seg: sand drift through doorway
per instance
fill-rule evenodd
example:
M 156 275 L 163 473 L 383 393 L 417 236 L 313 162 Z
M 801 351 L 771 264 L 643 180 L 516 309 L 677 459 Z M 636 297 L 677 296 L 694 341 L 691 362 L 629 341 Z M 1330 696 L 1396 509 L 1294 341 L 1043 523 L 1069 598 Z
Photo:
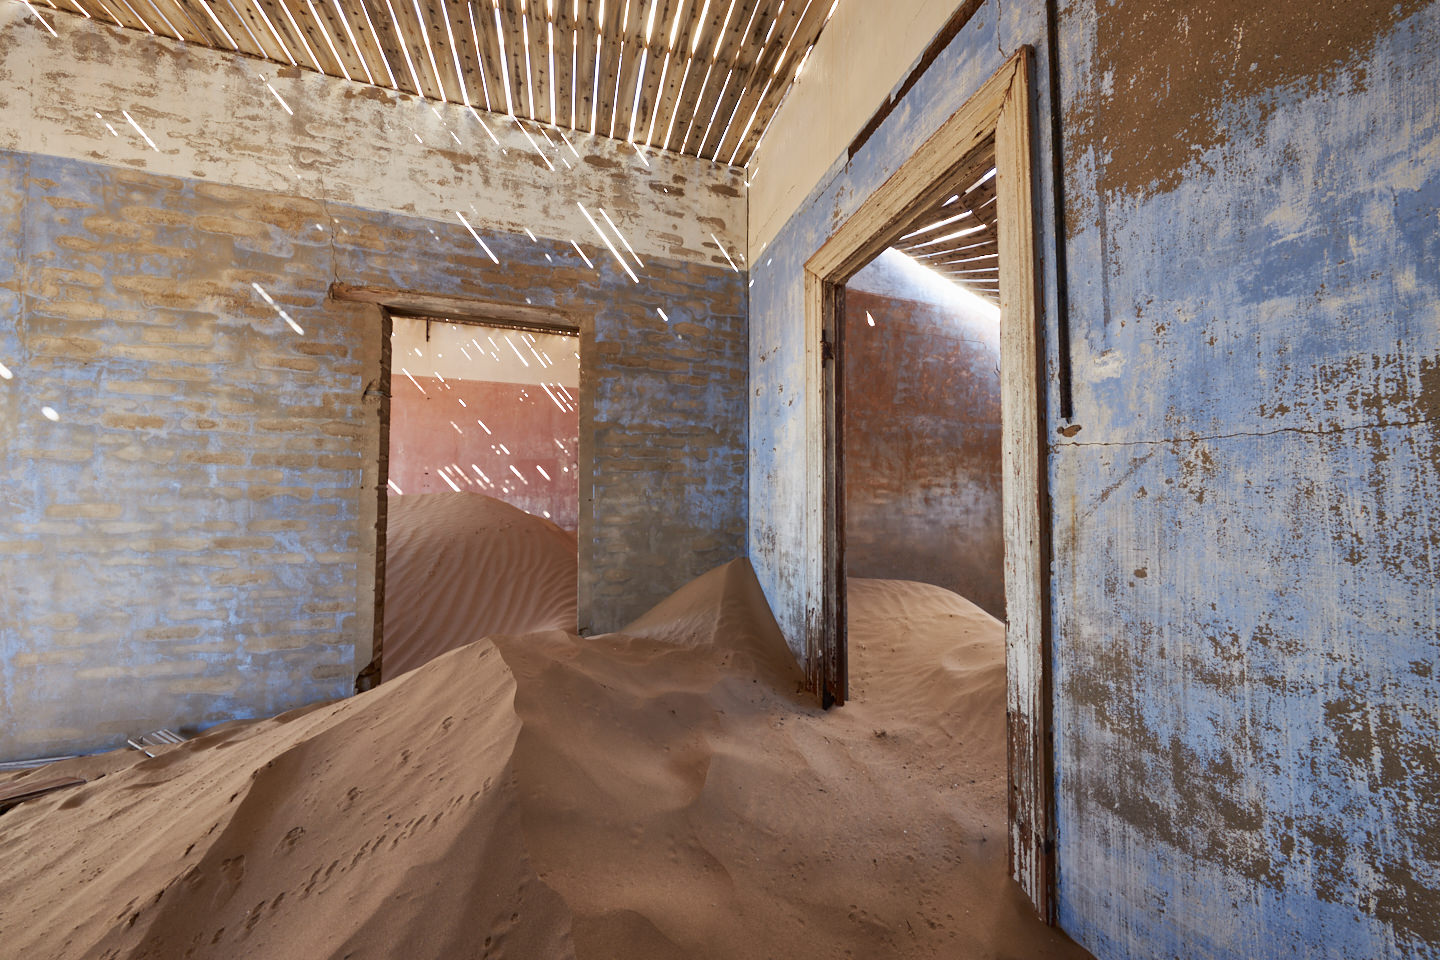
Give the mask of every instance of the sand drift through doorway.
M 916 219 L 941 206 L 959 185 L 973 185 L 994 168 L 995 214 L 1000 226 L 995 244 L 1000 322 L 1001 458 L 1005 588 L 1009 822 L 1008 841 L 1012 873 L 1044 918 L 1054 920 L 1054 862 L 1048 571 L 1041 365 L 1033 192 L 1030 72 L 1033 68 L 1033 51 L 1024 46 L 838 228 L 805 265 L 807 496 L 807 540 L 819 606 L 807 613 L 805 664 L 808 685 L 827 703 L 843 703 L 849 693 L 845 601 L 843 452 L 839 441 L 844 385 L 836 386 L 843 356 L 844 284 L 863 267 L 922 225 Z

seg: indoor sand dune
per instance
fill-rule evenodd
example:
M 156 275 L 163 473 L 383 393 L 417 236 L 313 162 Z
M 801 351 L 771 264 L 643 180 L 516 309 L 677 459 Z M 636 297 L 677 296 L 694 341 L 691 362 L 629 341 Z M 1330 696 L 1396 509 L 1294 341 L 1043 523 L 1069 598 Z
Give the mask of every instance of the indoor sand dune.
M 467 492 L 392 497 L 388 505 L 384 621 L 383 679 L 390 680 L 453 648 L 487 635 L 551 629 L 574 630 L 577 622 L 577 555 L 575 534 L 493 497 Z
M 952 593 L 920 584 L 864 580 L 853 584 L 855 702 L 824 714 L 796 692 L 799 678 L 747 563 L 738 560 L 696 580 L 619 634 L 582 639 L 556 630 L 478 640 L 355 698 L 254 724 L 226 726 L 80 787 L 23 805 L 0 818 L 0 941 L 8 958 L 183 958 L 696 958 L 1081 957 L 1087 955 L 1035 920 L 1004 873 L 1003 669 L 999 624 Z

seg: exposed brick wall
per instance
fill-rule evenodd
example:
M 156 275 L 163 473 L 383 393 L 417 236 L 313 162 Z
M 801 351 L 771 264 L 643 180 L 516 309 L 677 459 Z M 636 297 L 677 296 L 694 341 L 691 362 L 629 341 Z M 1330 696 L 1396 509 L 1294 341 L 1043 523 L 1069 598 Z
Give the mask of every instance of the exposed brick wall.
M 975 336 L 953 309 L 849 288 L 846 293 L 844 442 L 845 456 L 845 556 L 849 576 L 918 580 L 958 592 L 996 617 L 1004 620 L 1004 544 L 1001 526 L 1000 399 L 997 341 Z
M 665 280 L 636 291 L 632 306 L 613 300 L 596 317 L 594 360 L 582 370 L 582 393 L 592 391 L 595 467 L 590 505 L 595 519 L 593 541 L 581 547 L 581 625 L 588 607 L 592 631 L 613 630 L 634 619 L 691 578 L 745 552 L 748 492 L 745 448 L 747 424 L 747 334 L 744 275 L 690 264 L 673 264 Z M 582 405 L 582 450 L 586 433 L 586 408 Z M 587 500 L 582 486 L 582 518 Z
M 156 726 L 208 724 L 233 716 L 263 714 L 347 692 L 353 680 L 355 644 L 367 634 L 372 501 L 363 492 L 375 469 L 378 419 L 362 400 L 366 373 L 378 369 L 379 327 L 356 308 L 287 309 L 305 320 L 300 337 L 249 286 L 256 282 L 280 296 L 299 288 L 323 293 L 331 271 L 326 233 L 313 230 L 319 203 L 233 191 L 53 158 L 0 153 L 0 190 L 20 243 L 4 258 L 12 324 L 0 349 L 14 377 L 0 389 L 0 475 L 5 517 L 0 526 L 0 641 L 4 694 L 0 757 L 91 749 Z
M 497 267 L 460 225 L 43 156 L 0 152 L 0 305 L 15 322 L 0 328 L 0 359 L 15 375 L 0 387 L 0 758 L 96 748 L 157 725 L 199 726 L 236 716 L 262 715 L 348 691 L 371 646 L 382 331 L 379 309 L 327 300 L 332 280 L 555 306 L 593 314 L 582 339 L 582 435 L 595 465 L 582 518 L 582 598 L 594 630 L 618 627 L 691 577 L 744 551 L 745 323 L 743 274 L 649 257 L 638 285 L 592 247 L 589 268 L 567 243 L 490 233 Z M 305 332 L 298 335 L 277 312 L 283 309 Z

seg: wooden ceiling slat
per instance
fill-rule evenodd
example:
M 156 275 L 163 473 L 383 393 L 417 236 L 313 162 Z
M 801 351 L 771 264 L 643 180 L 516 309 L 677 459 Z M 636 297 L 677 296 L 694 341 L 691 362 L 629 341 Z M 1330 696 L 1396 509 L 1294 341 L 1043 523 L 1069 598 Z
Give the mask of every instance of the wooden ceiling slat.
M 432 100 L 449 100 L 449 91 L 445 88 L 443 75 L 439 73 L 439 60 L 434 57 L 433 38 L 430 34 L 427 25 L 423 30 L 421 21 L 417 18 L 412 0 L 392 0 L 403 25 L 403 33 L 406 44 L 402 57 L 408 54 L 415 76 L 412 80 L 418 79 L 421 95 Z
M 233 40 L 239 52 L 253 57 L 268 58 L 269 54 L 264 38 L 255 34 L 233 0 L 215 0 L 211 2 L 204 0 L 194 0 L 198 4 L 204 4 L 224 26 Z
M 195 38 L 185 36 L 170 18 L 165 10 L 158 5 L 158 0 L 131 0 L 132 5 L 143 15 L 157 34 L 167 36 L 173 39 L 190 40 Z
M 746 165 L 768 129 L 770 120 L 774 116 L 791 85 L 791 80 L 781 77 L 773 83 L 756 113 L 756 120 L 751 126 L 750 131 L 736 153 L 734 162 L 739 165 Z
M 315 25 L 304 8 L 304 0 L 274 0 L 274 5 L 269 6 L 273 20 L 278 9 L 279 17 L 275 22 L 289 32 L 286 38 L 292 53 L 301 65 L 335 76 L 339 76 L 338 70 L 316 46 L 319 41 Z
M 279 26 L 269 19 L 269 11 L 256 0 L 233 0 L 236 8 L 244 19 L 244 24 L 265 49 L 266 58 L 281 64 L 297 63 L 282 33 L 277 37 Z
M 793 81 L 795 72 L 828 19 L 832 0 L 43 0 L 51 9 L 200 44 L 440 100 L 462 103 L 547 124 L 633 139 L 638 146 L 696 155 L 726 164 L 747 164 Z
M 523 77 L 523 51 L 519 47 L 520 30 L 516 19 L 518 13 L 513 11 L 509 3 L 502 3 L 498 7 L 484 0 L 477 0 L 481 5 L 490 7 L 489 26 L 490 38 L 496 58 L 494 65 L 496 72 L 497 88 L 491 92 L 496 104 L 496 112 L 525 116 L 526 100 Z
M 537 21 L 538 33 L 535 38 L 535 44 L 542 56 L 537 73 L 537 81 L 544 93 L 543 107 L 537 99 L 537 106 L 546 122 L 558 127 L 567 126 L 569 117 L 568 102 L 568 82 L 569 46 L 565 41 L 564 33 L 550 16 L 540 16 Z
M 51 3 L 52 9 L 61 10 L 67 13 L 79 13 L 84 19 L 94 19 L 93 15 L 86 7 L 75 0 L 64 0 L 64 4 L 58 3 Z
M 657 95 L 657 121 L 652 144 L 657 149 L 668 150 L 677 120 L 683 119 L 684 112 L 683 95 L 688 84 L 693 81 L 693 60 L 688 53 L 688 48 L 677 48 L 673 56 L 664 90 Z
M 387 70 L 382 52 L 383 48 L 377 40 L 370 10 L 363 0 L 329 0 L 338 4 L 343 12 L 347 38 L 362 65 L 362 73 L 366 75 L 367 81 L 381 87 L 392 87 L 391 75 Z
M 478 97 L 477 103 L 482 106 L 488 103 L 492 112 L 504 114 L 506 110 L 503 79 L 500 69 L 499 48 L 496 41 L 495 8 L 488 0 L 467 0 L 471 47 L 478 45 L 478 69 L 481 75 L 472 84 L 472 96 Z
M 440 91 L 440 99 L 455 103 L 464 103 L 464 97 L 454 63 L 448 17 L 442 8 L 447 6 L 439 0 L 420 5 L 420 11 L 416 13 L 414 1 L 410 0 L 409 6 L 415 22 L 419 25 L 419 36 L 425 60 L 425 70 L 429 71 L 427 82 L 437 84 Z
M 706 148 L 700 155 L 718 163 L 726 142 L 735 132 L 732 128 L 737 122 L 743 124 L 744 119 L 740 114 L 741 107 L 751 92 L 745 84 L 737 70 L 734 75 L 730 89 L 718 104 L 720 110 L 716 113 L 711 135 L 707 140 Z
M 166 4 L 167 12 L 177 24 L 183 26 L 187 33 L 206 45 L 222 50 L 234 50 L 238 48 L 238 43 L 232 43 L 227 37 L 228 26 L 224 30 L 211 18 L 215 10 L 202 0 L 160 0 Z
M 672 74 L 683 72 L 683 58 L 679 58 L 669 47 L 663 34 L 652 46 L 647 81 L 642 98 L 644 114 L 643 130 L 637 129 L 636 140 L 648 149 L 652 147 L 657 135 L 663 135 L 661 124 L 668 115 L 666 100 L 667 93 L 672 89 Z
M 746 139 L 762 104 L 775 84 L 774 68 L 784 53 L 786 40 L 804 8 L 791 4 L 781 8 L 782 17 L 767 41 L 763 35 L 758 39 L 759 49 L 753 55 L 740 88 L 745 93 L 733 113 L 735 128 L 724 132 L 724 140 L 717 141 L 715 158 L 736 156 Z M 767 34 L 770 30 L 763 17 L 752 30 L 751 43 L 755 42 L 754 33 L 763 26 Z
M 98 16 L 97 11 L 103 11 L 108 22 L 117 22 L 123 27 L 129 29 L 150 32 L 136 12 L 120 0 L 87 0 L 91 5 L 93 14 Z
M 744 49 L 744 40 L 754 29 L 766 0 L 745 0 L 734 4 L 733 12 L 727 4 L 728 22 L 723 16 L 717 26 L 718 32 L 708 52 L 714 65 L 707 63 L 710 83 L 703 82 L 695 100 L 694 139 L 688 138 L 683 152 L 698 156 L 708 155 L 728 118 L 727 111 L 742 88 L 744 69 L 739 65 Z
M 401 88 L 402 78 L 405 72 L 394 37 L 393 31 L 386 29 L 387 23 L 383 7 L 375 0 L 346 0 L 351 9 L 359 12 L 352 17 L 352 25 L 375 75 L 376 82 L 397 90 Z
M 946 251 L 918 250 L 896 245 L 900 249 L 926 265 L 937 267 L 953 267 L 960 270 L 962 264 L 974 269 L 985 265 L 983 258 L 991 256 L 998 252 L 998 245 L 994 239 L 963 250 L 959 249 Z
M 673 102 L 672 91 L 676 88 L 671 76 L 672 71 L 683 70 L 683 54 L 678 54 L 682 22 L 678 17 L 684 13 L 688 0 L 665 0 L 654 5 L 654 21 L 647 39 L 648 59 L 645 85 L 641 95 L 642 115 L 636 129 L 636 141 L 648 147 L 652 146 L 657 136 L 663 137 L 664 128 L 659 126 L 668 115 Z
M 476 53 L 471 27 L 471 5 L 465 0 L 445 0 L 445 9 L 449 31 L 446 37 L 448 47 L 453 36 L 454 44 L 450 58 L 450 71 L 458 70 L 463 83 L 457 80 L 462 102 L 485 109 L 485 86 L 481 81 L 481 70 L 476 61 Z M 459 66 L 454 65 L 458 57 Z
M 687 97 L 683 101 L 684 115 L 673 147 L 678 153 L 695 155 L 691 145 L 698 137 L 703 135 L 705 125 L 702 118 L 707 115 L 706 105 L 712 103 L 723 81 L 724 69 L 718 70 L 722 77 L 717 80 L 715 64 L 707 58 L 696 57 L 691 84 Z
M 683 58 L 697 55 L 695 39 L 696 32 L 702 22 L 700 18 L 707 5 L 712 5 L 716 0 L 685 0 L 679 9 L 680 17 L 678 29 L 674 24 L 673 15 L 666 34 L 667 43 L 674 37 L 673 52 Z
M 622 39 L 615 71 L 609 78 L 611 83 L 610 96 L 611 118 L 606 132 L 610 136 L 622 139 L 626 136 L 626 121 L 630 114 L 631 96 L 639 59 L 639 44 Z
M 702 21 L 695 26 L 699 35 L 692 38 L 695 61 L 688 95 L 680 101 L 686 109 L 673 147 L 677 152 L 695 154 L 689 145 L 705 132 L 701 116 L 706 116 L 724 83 L 725 68 L 717 69 L 716 59 L 734 22 L 736 7 L 749 6 L 749 0 L 743 4 L 737 0 L 714 0 L 713 4 L 701 1 Z
M 291 59 L 297 64 L 303 67 L 313 69 L 313 63 L 292 22 L 285 12 L 290 8 L 281 5 L 281 0 L 247 0 L 257 11 L 263 14 L 261 21 Z
M 412 51 L 413 44 L 407 32 L 407 26 L 396 9 L 396 0 L 373 0 L 377 12 L 376 30 L 385 50 L 399 88 L 402 92 L 423 95 L 425 90 L 420 73 L 415 64 Z
M 758 87 L 752 80 L 735 118 L 735 122 L 732 129 L 728 131 L 725 141 L 719 145 L 717 160 L 729 164 L 734 164 L 742 152 L 744 147 L 750 140 L 762 107 L 769 99 L 776 86 L 774 76 L 760 77 Z
M 597 78 L 596 92 L 599 108 L 597 112 L 597 133 L 610 136 L 618 118 L 618 91 L 623 70 L 623 60 L 628 51 L 626 45 L 618 38 L 619 28 L 614 16 L 608 17 L 601 30 L 602 47 Z
M 943 237 L 963 231 L 986 228 L 983 216 L 977 216 L 973 209 L 955 204 L 950 207 L 937 210 L 934 214 L 942 218 L 918 229 L 912 236 L 905 237 L 904 241 L 908 246 L 917 247 L 939 240 Z M 956 241 L 963 242 L 963 237 Z
M 449 69 L 457 74 L 456 85 L 461 101 L 472 106 L 479 102 L 483 107 L 483 92 L 478 69 L 474 61 L 474 49 L 466 0 L 442 0 L 441 7 L 446 28 L 445 41 L 449 54 Z
M 773 4 L 767 0 L 745 0 L 737 5 L 736 13 L 729 26 L 724 32 L 723 39 L 714 49 L 713 55 L 717 60 L 726 64 L 729 70 L 747 71 L 749 64 L 744 62 L 748 40 L 755 32 L 757 23 L 764 23 L 760 15 Z
M 600 128 L 598 123 L 599 109 L 598 87 L 600 80 L 597 76 L 597 49 L 602 59 L 604 54 L 603 41 L 597 37 L 592 28 L 587 28 L 582 19 L 579 49 L 579 71 L 577 81 L 577 117 L 579 129 L 597 133 Z M 598 73 L 603 77 L 603 59 Z
M 506 20 L 506 35 L 505 39 L 516 115 L 528 119 L 536 119 L 536 94 L 532 62 L 526 59 L 534 55 L 526 41 L 529 29 L 527 16 L 518 9 L 518 4 L 511 3 Z
M 734 163 L 747 165 L 768 127 L 770 119 L 774 117 L 829 17 L 832 6 L 824 0 L 807 0 L 806 6 L 802 7 L 792 31 L 781 50 L 784 62 L 778 64 L 778 74 L 772 74 L 774 81 L 765 101 L 756 112 L 757 119 L 750 132 L 734 156 Z
M 624 139 L 630 109 L 634 78 L 638 63 L 641 34 L 635 23 L 641 18 L 635 13 L 636 6 L 643 6 L 643 0 L 614 0 L 603 27 L 603 32 L 608 48 L 607 65 L 602 78 L 600 93 L 602 105 L 601 132 Z
M 654 115 L 662 72 L 668 73 L 664 44 L 644 44 L 643 40 L 637 46 L 637 54 L 644 53 L 643 59 L 637 57 L 636 65 L 627 82 L 627 90 L 622 97 L 626 121 L 625 137 L 643 145 L 651 119 Z M 643 62 L 643 75 L 639 70 Z
M 993 149 L 991 145 L 967 158 L 950 189 L 939 196 L 935 203 L 914 217 L 910 225 L 893 245 L 936 273 L 993 304 L 998 305 L 998 210 L 995 200 Z
M 350 8 L 350 4 L 339 0 L 314 0 L 315 6 L 321 13 L 326 31 L 332 40 L 351 78 L 356 81 L 381 85 L 385 84 L 385 76 L 378 63 L 370 64 L 356 29 L 356 21 L 361 16 Z M 206 0 L 194 0 L 194 2 L 206 2 Z
M 747 83 L 754 74 L 761 60 L 769 55 L 773 60 L 782 44 L 775 43 L 777 35 L 782 35 L 780 25 L 786 22 L 787 11 L 793 10 L 793 1 L 789 3 L 762 2 L 756 5 L 743 33 L 737 38 L 738 42 L 731 58 L 734 68 L 744 73 Z
M 554 29 L 554 56 L 552 80 L 555 85 L 556 125 L 562 128 L 572 128 L 572 82 L 573 78 L 572 37 L 576 36 L 569 18 L 559 10 L 553 20 L 547 20 L 547 24 Z M 574 118 L 578 121 L 578 108 L 574 112 Z M 551 72 L 547 64 L 547 73 Z
M 643 135 L 637 131 L 637 141 L 647 149 L 654 149 L 664 137 L 666 124 L 673 111 L 676 89 L 684 67 L 684 57 L 661 45 L 652 60 L 657 68 L 651 70 L 651 79 L 643 96 L 646 105 Z
M 735 82 L 735 71 L 722 61 L 715 64 L 708 86 L 695 103 L 694 138 L 688 138 L 685 152 L 701 157 L 709 143 L 713 142 L 715 124 L 720 121 L 724 97 L 731 92 L 731 86 Z
M 336 10 L 334 0 L 305 0 L 305 5 L 315 29 L 311 36 L 320 38 L 321 43 L 316 52 L 328 56 L 330 61 L 340 66 L 342 76 L 353 81 L 373 82 L 373 76 L 367 81 L 366 71 Z M 193 0 L 193 2 L 204 2 L 204 0 Z
M 397 9 L 403 6 L 404 10 L 400 15 L 406 19 L 406 34 L 410 44 L 410 53 L 428 98 L 459 103 L 463 102 L 459 90 L 446 41 L 445 24 L 439 13 L 439 3 L 427 3 L 418 10 L 414 0 L 397 0 Z

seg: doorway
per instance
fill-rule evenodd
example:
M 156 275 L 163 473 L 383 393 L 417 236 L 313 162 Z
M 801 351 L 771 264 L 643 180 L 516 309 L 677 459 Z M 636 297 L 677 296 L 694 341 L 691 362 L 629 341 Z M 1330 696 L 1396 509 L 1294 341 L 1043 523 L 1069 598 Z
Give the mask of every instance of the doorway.
M 934 585 L 959 596 L 999 621 L 1005 620 L 1000 405 L 1000 357 L 994 166 L 973 183 L 960 185 L 934 208 L 922 213 L 903 236 L 848 280 L 843 291 L 836 393 L 843 398 L 836 438 L 844 501 L 840 518 L 844 575 L 838 586 L 847 593 L 852 579 L 900 580 Z
M 1005 629 L 1008 846 L 1011 871 L 1043 918 L 1054 919 L 1053 793 L 1050 726 L 1048 564 L 1041 360 L 1031 162 L 1031 51 L 1024 47 L 862 204 L 806 264 L 806 316 L 808 368 L 807 415 L 812 502 L 810 539 L 818 551 L 821 607 L 811 619 L 806 638 L 806 681 L 826 706 L 844 704 L 849 692 L 846 580 L 845 359 L 846 284 L 888 248 L 911 246 L 910 255 L 929 251 L 923 240 L 964 246 L 958 221 L 942 225 L 949 197 L 993 178 L 995 228 L 990 247 L 958 251 L 937 266 L 977 280 L 971 288 L 993 290 L 998 306 L 1001 508 Z
M 581 326 L 566 317 L 550 318 L 540 309 L 466 303 L 434 311 L 382 303 L 384 392 L 377 522 L 376 637 L 361 689 L 395 678 L 460 645 L 485 636 L 557 629 L 575 633 L 578 622 L 579 536 L 590 520 L 579 498 L 589 466 L 589 445 L 582 439 L 586 413 Z

